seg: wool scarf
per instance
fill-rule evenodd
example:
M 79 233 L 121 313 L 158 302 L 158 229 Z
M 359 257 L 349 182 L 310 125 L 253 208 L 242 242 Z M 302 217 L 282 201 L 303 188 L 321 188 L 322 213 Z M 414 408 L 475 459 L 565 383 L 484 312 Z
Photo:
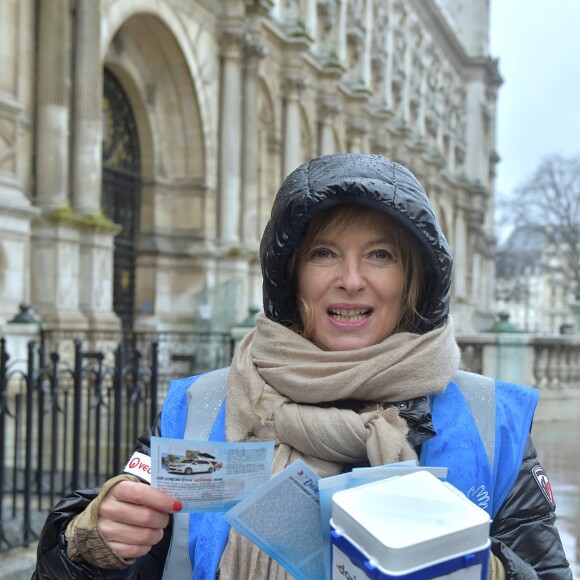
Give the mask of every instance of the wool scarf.
M 403 332 L 392 335 L 376 345 L 350 351 L 325 351 L 295 332 L 259 314 L 256 318 L 256 327 L 241 342 L 234 355 L 227 384 L 226 435 L 228 441 L 275 440 L 273 474 L 277 473 L 300 457 L 322 477 L 334 475 L 356 464 L 380 465 L 417 457 L 406 437 L 408 428 L 395 407 L 383 408 L 383 403 L 398 402 L 443 391 L 458 369 L 460 354 L 455 340 L 451 316 L 443 326 L 423 335 Z M 284 569 L 232 528 L 220 565 L 220 577 L 265 580 L 287 580 L 291 578 Z M 366 403 L 359 412 L 341 406 L 340 400 L 353 399 Z

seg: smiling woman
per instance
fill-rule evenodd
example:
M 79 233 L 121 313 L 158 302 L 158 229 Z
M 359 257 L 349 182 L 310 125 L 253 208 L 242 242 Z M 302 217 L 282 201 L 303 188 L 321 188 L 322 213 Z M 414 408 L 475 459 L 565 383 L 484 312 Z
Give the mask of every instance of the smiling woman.
M 206 374 L 200 386 L 197 376 L 172 382 L 159 420 L 138 443 L 137 451 L 147 453 L 150 434 L 174 438 L 203 422 L 209 440 L 275 441 L 274 474 L 301 458 L 323 478 L 350 471 L 354 466 L 376 466 L 411 459 L 423 465 L 448 467 L 448 481 L 491 517 L 490 579 L 546 577 L 569 580 L 571 575 L 554 522 L 554 509 L 532 474 L 543 472 L 528 434 L 537 400 L 537 390 L 458 372 L 460 356 L 449 311 L 452 255 L 425 192 L 411 171 L 381 156 L 366 154 L 338 154 L 315 158 L 290 173 L 279 190 L 260 247 L 264 289 L 264 313 L 256 316 L 256 326 L 239 344 L 229 368 Z M 100 578 L 102 569 L 126 568 L 123 578 L 151 579 L 152 562 L 168 578 L 231 578 L 259 580 L 290 580 L 290 575 L 274 560 L 226 523 L 222 514 L 178 514 L 173 498 L 135 481 L 112 481 L 96 498 L 93 490 L 66 497 L 50 516 L 39 544 L 39 568 L 58 572 L 41 578 L 70 578 L 69 570 L 91 572 L 74 578 Z M 487 561 L 478 577 L 487 580 Z

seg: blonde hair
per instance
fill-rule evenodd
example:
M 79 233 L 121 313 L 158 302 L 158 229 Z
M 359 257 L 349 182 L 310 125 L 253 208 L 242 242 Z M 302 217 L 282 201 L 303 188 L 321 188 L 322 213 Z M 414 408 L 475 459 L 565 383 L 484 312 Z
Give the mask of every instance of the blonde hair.
M 412 331 L 417 318 L 423 318 L 419 312 L 423 296 L 424 274 L 422 258 L 417 246 L 396 220 L 392 219 L 395 230 L 395 243 L 400 252 L 400 258 L 405 278 L 405 285 L 401 311 L 395 332 L 403 332 Z M 353 224 L 359 222 L 370 212 L 379 210 L 365 206 L 353 204 L 341 204 L 316 214 L 308 225 L 306 233 L 298 249 L 290 258 L 288 264 L 288 279 L 292 288 L 296 291 L 296 270 L 304 255 L 308 255 L 316 241 L 322 237 L 330 229 L 341 231 Z M 314 329 L 311 305 L 299 295 L 297 301 L 301 322 L 300 327 L 293 329 L 308 339 L 312 337 Z

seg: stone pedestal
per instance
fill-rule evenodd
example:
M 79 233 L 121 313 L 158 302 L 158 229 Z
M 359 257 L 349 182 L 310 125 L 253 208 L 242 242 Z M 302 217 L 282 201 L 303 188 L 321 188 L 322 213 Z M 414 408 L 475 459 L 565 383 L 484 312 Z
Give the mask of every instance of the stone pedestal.
M 40 335 L 41 325 L 32 323 L 16 323 L 8 322 L 0 328 L 0 333 L 2 337 L 6 339 L 6 350 L 9 356 L 8 364 L 9 372 L 19 371 L 23 373 L 27 373 L 28 357 L 28 342 L 33 341 L 38 345 L 40 342 Z
M 483 374 L 490 377 L 498 378 L 504 381 L 528 385 L 535 384 L 534 373 L 534 348 L 529 335 L 518 333 L 496 333 L 495 344 L 487 344 L 483 346 Z
M 103 330 L 120 330 L 121 326 L 120 320 L 113 310 L 114 237 L 120 228 L 111 224 L 83 232 L 81 236 L 79 279 L 79 307 L 86 318 L 89 328 Z
M 72 329 L 85 330 L 89 328 L 108 329 L 119 329 L 119 322 L 112 310 L 112 299 L 114 238 L 119 228 L 104 218 L 86 218 L 68 210 L 48 213 L 34 224 L 32 232 L 31 303 L 34 309 L 41 318 L 45 327 L 52 329 Z
M 10 193 L 6 192 L 6 197 L 0 183 L 0 286 L 2 290 L 2 298 L 0 302 L 0 320 L 8 320 L 14 316 L 20 303 L 29 301 L 30 237 L 30 223 L 38 213 L 36 209 L 23 203 L 20 205 L 16 205 L 13 198 L 9 200 Z
M 452 301 L 451 306 L 451 313 L 453 317 L 455 330 L 457 333 L 470 334 L 476 331 L 475 330 L 473 322 L 474 312 L 474 306 L 464 301 L 456 300 L 458 301 Z
M 248 308 L 248 316 L 240 323 L 232 328 L 230 333 L 232 338 L 234 342 L 234 350 L 238 346 L 241 341 L 248 333 L 254 329 L 256 325 L 255 318 L 260 309 L 257 305 L 253 305 Z
M 43 218 L 33 225 L 32 234 L 31 277 L 31 304 L 48 328 L 60 328 L 83 329 L 87 328 L 87 322 L 79 307 L 80 240 L 81 232 L 75 224 Z
M 576 334 L 580 334 L 580 300 L 577 300 L 571 304 L 571 309 L 573 314 L 574 324 L 574 333 Z

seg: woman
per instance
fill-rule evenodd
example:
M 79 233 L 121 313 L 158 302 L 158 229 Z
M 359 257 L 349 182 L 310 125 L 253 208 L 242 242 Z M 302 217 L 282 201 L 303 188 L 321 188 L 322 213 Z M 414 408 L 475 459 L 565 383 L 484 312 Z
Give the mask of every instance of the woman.
M 213 412 L 196 402 L 197 377 L 173 383 L 156 426 L 137 443 L 137 451 L 148 454 L 150 433 L 173 437 L 196 430 L 195 412 L 209 425 L 204 435 L 213 440 L 275 440 L 274 473 L 301 457 L 323 477 L 342 472 L 356 465 L 377 465 L 417 457 L 424 464 L 449 466 L 449 480 L 492 516 L 490 576 L 497 578 L 572 578 L 554 522 L 554 508 L 532 476 L 538 462 L 529 434 L 537 391 L 473 376 L 459 387 L 459 355 L 448 310 L 452 260 L 448 246 L 420 184 L 407 169 L 377 155 L 338 154 L 314 159 L 295 170 L 285 181 L 277 195 L 261 244 L 265 314 L 257 317 L 257 328 L 243 340 L 236 352 L 227 379 L 225 407 L 219 398 L 226 382 L 223 372 L 203 376 L 217 384 Z M 221 514 L 180 514 L 178 501 L 123 474 L 98 490 L 78 491 L 63 499 L 48 518 L 39 543 L 36 578 L 248 578 L 286 579 L 284 569 L 224 523 Z

